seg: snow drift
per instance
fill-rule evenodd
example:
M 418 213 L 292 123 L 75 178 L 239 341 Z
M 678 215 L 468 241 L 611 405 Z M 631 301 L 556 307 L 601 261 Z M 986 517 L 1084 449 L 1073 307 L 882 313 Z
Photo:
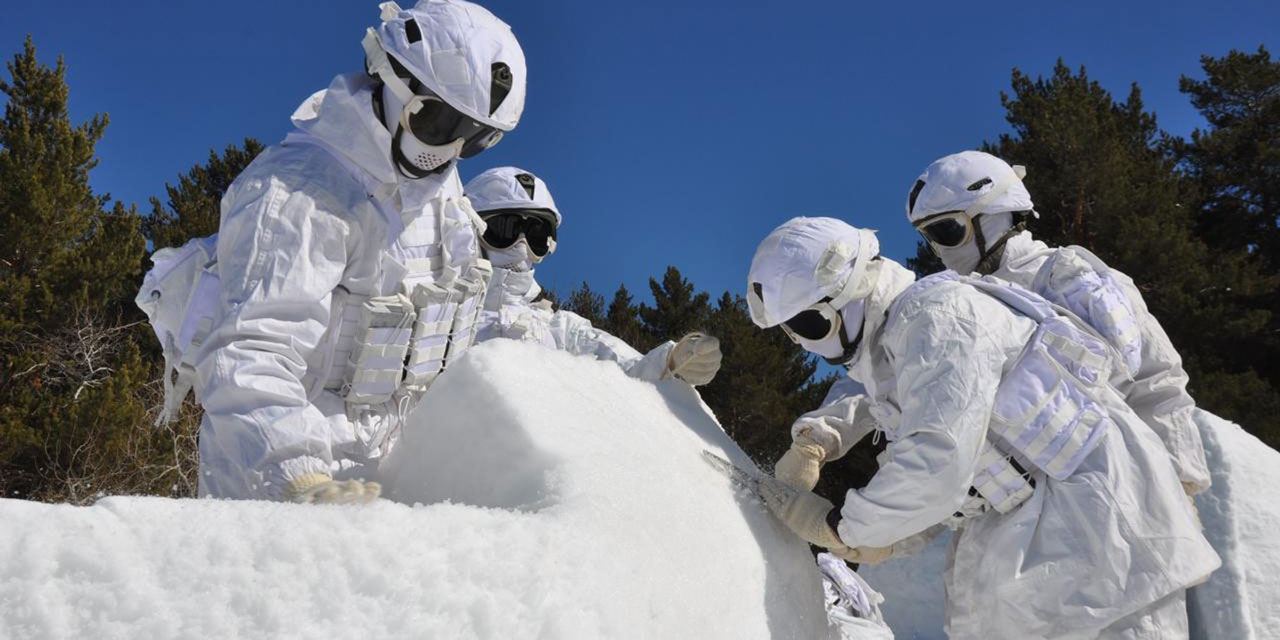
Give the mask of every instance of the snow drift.
M 1213 574 L 1208 582 L 1193 589 L 1188 602 L 1193 639 L 1215 640 L 1221 638 L 1245 640 L 1280 638 L 1280 500 L 1276 492 L 1280 484 L 1280 452 L 1270 448 L 1238 426 L 1206 412 L 1198 411 L 1197 417 L 1206 451 L 1213 484 L 1210 490 L 1197 496 L 1196 501 L 1206 535 L 1223 560 L 1223 566 Z
M 830 638 L 818 572 L 807 547 L 699 458 L 706 447 L 740 464 L 749 464 L 691 389 L 682 383 L 650 384 L 630 379 L 612 364 L 501 340 L 478 346 L 437 381 L 407 427 L 395 456 L 384 464 L 386 492 L 394 500 L 358 507 L 114 497 L 85 508 L 0 499 L 0 638 L 350 637 L 551 638 Z
M 1280 504 L 1274 489 L 1280 486 L 1280 452 L 1270 448 L 1238 426 L 1201 410 L 1196 414 L 1213 479 L 1213 487 L 1195 498 L 1207 537 L 1224 562 L 1208 582 L 1189 591 L 1188 606 L 1192 640 L 1268 640 L 1280 637 L 1280 547 Z M 862 567 L 858 573 L 886 597 L 880 608 L 898 640 L 945 640 L 942 572 L 945 567 L 950 536 L 943 535 L 918 555 L 892 560 L 876 567 Z

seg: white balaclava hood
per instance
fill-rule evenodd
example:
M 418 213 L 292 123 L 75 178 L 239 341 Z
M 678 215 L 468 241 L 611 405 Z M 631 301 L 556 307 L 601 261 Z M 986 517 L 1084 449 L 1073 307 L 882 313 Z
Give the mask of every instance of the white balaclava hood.
M 396 75 L 388 60 L 393 59 L 421 83 L 420 94 L 430 93 L 474 120 L 504 132 L 514 129 L 523 111 L 527 76 L 524 55 L 509 26 L 481 6 L 462 0 L 420 0 L 412 9 L 402 9 L 394 1 L 380 4 L 382 24 L 376 29 L 368 29 L 364 42 L 368 72 L 384 81 L 384 119 L 405 159 L 420 171 L 432 171 L 457 158 L 463 147 L 457 140 L 443 145 L 430 145 L 401 130 L 404 107 L 414 94 L 406 83 Z M 491 147 L 500 137 L 500 133 L 494 135 L 486 144 Z
M 826 298 L 831 298 L 831 305 L 841 312 L 843 340 L 839 334 L 822 341 L 798 340 L 805 349 L 829 359 L 845 356 L 845 345 L 855 340 L 863 325 L 864 302 L 874 289 L 879 270 L 872 261 L 879 254 L 879 245 L 872 231 L 855 228 L 840 220 L 822 217 L 815 218 L 797 217 L 784 223 L 769 234 L 758 247 L 749 270 L 747 299 L 753 322 L 762 328 L 777 326 Z
M 999 238 L 1013 227 L 1013 215 L 1010 211 L 996 214 L 983 214 L 975 221 L 979 228 L 975 229 L 974 235 L 968 242 L 956 247 L 947 247 L 930 243 L 930 247 L 948 269 L 960 274 L 969 274 L 977 270 L 984 256 L 978 247 L 978 232 L 980 228 L 982 238 L 986 239 Z
M 507 166 L 490 169 L 478 175 L 465 185 L 464 190 L 472 205 L 482 219 L 496 212 L 506 210 L 540 210 L 547 211 L 554 215 L 556 228 L 562 223 L 562 216 L 545 182 L 533 174 L 520 168 Z M 506 249 L 498 249 L 485 245 L 482 237 L 481 244 L 494 267 L 516 270 L 527 270 L 547 257 L 533 255 L 524 237 Z M 555 252 L 555 240 L 550 240 L 547 256 Z
M 985 258 L 1001 248 L 1003 241 L 1014 225 L 1013 212 L 1032 211 L 1034 207 L 1030 195 L 1021 179 L 1026 173 L 1022 167 L 1014 167 L 993 155 L 977 151 L 965 151 L 943 157 L 930 164 L 914 183 L 907 200 L 907 217 L 913 225 L 932 216 L 950 212 L 965 212 L 974 223 L 974 231 L 968 241 L 956 247 L 945 247 L 929 242 L 930 247 L 949 269 L 964 274 L 972 273 Z

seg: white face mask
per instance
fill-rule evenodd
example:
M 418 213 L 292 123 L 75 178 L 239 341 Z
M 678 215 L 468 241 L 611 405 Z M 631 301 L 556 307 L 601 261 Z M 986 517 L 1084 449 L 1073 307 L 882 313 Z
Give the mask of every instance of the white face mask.
M 447 145 L 429 145 L 422 142 L 410 133 L 406 132 L 400 135 L 400 150 L 411 165 L 423 171 L 432 171 L 444 165 L 458 157 L 465 141 L 460 138 Z
M 486 248 L 488 258 L 494 267 L 517 271 L 526 271 L 532 268 L 533 264 L 539 263 L 542 259 L 534 256 L 525 239 L 521 237 L 516 243 L 504 249 Z
M 949 248 L 930 244 L 931 248 L 947 268 L 960 274 L 967 275 L 973 272 L 980 261 L 976 243 L 971 241 L 961 246 Z
M 967 242 L 956 247 L 944 247 L 930 242 L 931 248 L 947 268 L 965 276 L 975 271 L 982 259 L 978 249 L 976 229 Z M 985 244 L 989 248 L 1005 233 L 1013 227 L 1013 213 L 1006 212 L 995 214 L 984 214 L 978 217 L 977 222 L 980 226 Z
M 844 345 L 841 339 L 842 332 L 848 341 L 854 340 L 860 331 L 864 317 L 865 300 L 857 300 L 848 304 L 841 311 L 841 326 L 838 332 L 820 341 L 813 341 L 797 336 L 795 341 L 808 351 L 829 359 L 841 358 L 844 354 Z
M 460 138 L 444 145 L 430 145 L 423 142 L 413 135 L 409 129 L 408 118 L 409 114 L 404 103 L 387 87 L 383 87 L 384 123 L 393 135 L 393 139 L 398 137 L 399 150 L 412 166 L 423 171 L 432 171 L 458 158 L 465 141 Z

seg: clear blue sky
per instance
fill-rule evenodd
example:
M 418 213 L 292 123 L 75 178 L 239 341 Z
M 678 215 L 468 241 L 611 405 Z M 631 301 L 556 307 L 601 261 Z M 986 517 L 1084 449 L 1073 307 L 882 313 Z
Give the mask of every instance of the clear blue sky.
M 484 4 L 512 25 L 526 52 L 530 73 L 527 107 L 521 124 L 499 146 L 461 164 L 464 180 L 489 167 L 513 163 L 546 178 L 565 215 L 559 251 L 538 270 L 543 284 L 565 294 L 583 279 L 607 295 L 621 282 L 638 293 L 669 264 L 675 264 L 703 290 L 740 292 L 755 244 L 774 226 L 793 215 L 830 215 L 879 230 L 885 255 L 901 259 L 913 254 L 915 237 L 902 215 L 904 193 L 921 169 L 937 156 L 978 145 L 1008 130 L 998 98 L 1015 66 L 1033 75 L 1048 73 L 1057 58 L 1079 66 L 1121 98 L 1136 81 L 1163 128 L 1184 135 L 1202 123 L 1176 86 L 1180 74 L 1199 75 L 1199 55 L 1265 46 L 1280 55 L 1280 1 L 1224 0 L 1213 2 L 1058 1 L 1054 3 L 681 1 L 491 0 Z M 146 199 L 215 149 L 251 136 L 271 144 L 285 136 L 293 108 L 337 73 L 362 70 L 361 34 L 377 20 L 376 1 L 277 2 L 264 0 L 84 2 L 6 1 L 0 26 L 0 53 L 9 61 L 30 32 L 45 62 L 66 57 L 73 115 L 79 121 L 101 111 L 112 117 L 91 179 L 96 189 L 147 210 Z

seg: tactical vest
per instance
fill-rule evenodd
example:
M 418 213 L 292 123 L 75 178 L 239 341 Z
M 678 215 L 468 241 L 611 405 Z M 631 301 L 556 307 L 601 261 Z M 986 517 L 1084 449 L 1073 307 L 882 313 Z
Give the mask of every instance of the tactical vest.
M 473 342 L 475 324 L 492 270 L 487 260 L 474 257 L 460 268 L 448 266 L 447 233 L 462 222 L 450 220 L 442 209 L 434 229 L 432 216 L 419 216 L 408 222 L 394 246 L 383 252 L 404 269 L 395 294 L 378 296 L 358 295 L 341 286 L 332 293 L 330 327 L 318 348 L 325 351 L 316 371 L 307 371 L 309 398 L 321 389 L 336 391 L 352 410 L 394 401 L 402 403 L 425 390 L 450 362 L 456 361 Z M 194 357 L 199 347 L 222 316 L 215 236 L 193 239 L 181 247 L 156 251 L 135 302 L 146 314 L 165 352 L 165 406 L 155 422 L 159 425 L 172 420 L 195 381 Z M 460 208 L 456 216 L 468 216 L 469 203 L 461 197 L 441 204 Z
M 1117 350 L 1128 377 L 1136 376 L 1141 366 L 1143 341 L 1139 319 L 1119 282 L 1103 262 L 1084 248 L 1074 246 L 1054 251 L 1038 271 L 1030 288 L 1049 301 L 1068 310 L 1091 327 Z
M 955 518 L 969 517 L 990 507 L 1002 513 L 1008 513 L 1032 495 L 1034 487 L 1027 469 L 1036 469 L 1059 481 L 1070 476 L 1101 440 L 1107 429 L 1115 425 L 1096 393 L 1108 383 L 1111 364 L 1116 357 L 1114 348 L 1091 328 L 1041 296 L 995 278 L 974 278 L 947 271 L 924 278 L 894 304 L 894 308 L 942 282 L 959 282 L 976 288 L 1037 323 L 1037 328 L 1000 381 L 994 398 L 987 436 L 988 442 L 982 451 L 972 485 L 971 497 Z M 898 410 L 882 400 L 870 409 L 877 420 L 893 420 Z
M 323 388 L 337 393 L 353 408 L 380 405 L 425 391 L 450 362 L 457 361 L 473 342 L 475 325 L 492 271 L 489 261 L 476 257 L 459 267 L 449 267 L 448 232 L 462 222 L 451 218 L 468 215 L 469 203 L 463 198 L 441 202 L 436 216 L 419 216 L 409 221 L 392 247 L 383 255 L 383 264 L 394 266 L 399 276 L 393 293 L 376 296 L 360 295 L 342 288 L 335 293 L 330 331 L 321 347 L 333 350 L 326 360 Z

